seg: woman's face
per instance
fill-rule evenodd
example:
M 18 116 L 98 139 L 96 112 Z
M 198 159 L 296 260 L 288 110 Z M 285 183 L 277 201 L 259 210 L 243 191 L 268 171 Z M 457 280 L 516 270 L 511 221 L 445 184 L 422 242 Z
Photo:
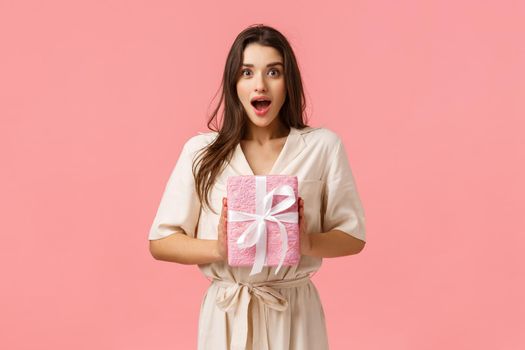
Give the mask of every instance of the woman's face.
M 255 43 L 251 43 L 245 47 L 243 54 L 243 60 L 240 75 L 237 82 L 237 94 L 252 124 L 259 127 L 265 127 L 271 124 L 277 117 L 286 97 L 286 89 L 284 75 L 284 69 L 282 57 L 278 51 L 272 47 L 265 46 Z M 263 97 L 271 102 L 267 108 L 264 103 L 259 106 L 254 106 L 251 101 L 256 97 Z

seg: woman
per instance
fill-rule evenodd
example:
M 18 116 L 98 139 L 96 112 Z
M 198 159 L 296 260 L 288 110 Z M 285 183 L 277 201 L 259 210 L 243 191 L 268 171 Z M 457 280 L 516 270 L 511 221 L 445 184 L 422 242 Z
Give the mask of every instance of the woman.
M 149 235 L 151 253 L 156 259 L 187 264 L 197 264 L 206 277 L 212 281 L 202 301 L 199 323 L 198 349 L 277 349 L 318 350 L 329 349 L 324 314 L 317 290 L 309 276 L 320 268 L 322 258 L 357 254 L 365 245 L 365 223 L 363 210 L 343 145 L 337 134 L 325 128 L 312 128 L 303 122 L 304 96 L 300 73 L 294 54 L 286 38 L 278 31 L 268 26 L 258 25 L 249 27 L 239 34 L 229 52 L 223 77 L 221 99 L 207 125 L 213 132 L 199 134 L 187 140 L 168 181 Z M 229 175 L 294 175 L 298 177 L 301 260 L 297 266 L 284 266 L 275 274 L 276 267 L 265 266 L 260 273 L 250 276 L 251 267 L 232 267 L 228 265 L 226 237 L 227 217 L 226 180 Z M 217 118 L 219 107 L 224 100 L 223 127 L 213 129 L 209 126 Z

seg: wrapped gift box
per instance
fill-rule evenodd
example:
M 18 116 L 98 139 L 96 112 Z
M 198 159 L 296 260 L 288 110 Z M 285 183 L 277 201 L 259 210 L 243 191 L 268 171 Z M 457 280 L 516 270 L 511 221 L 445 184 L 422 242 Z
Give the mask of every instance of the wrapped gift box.
M 253 266 L 250 276 L 260 272 L 264 266 L 277 266 L 276 275 L 282 265 L 290 266 L 298 264 L 300 257 L 298 198 L 298 181 L 296 176 L 282 175 L 270 175 L 264 176 L 250 175 L 242 176 L 229 176 L 227 180 L 227 192 L 228 214 L 227 230 L 228 244 L 228 263 L 232 266 Z

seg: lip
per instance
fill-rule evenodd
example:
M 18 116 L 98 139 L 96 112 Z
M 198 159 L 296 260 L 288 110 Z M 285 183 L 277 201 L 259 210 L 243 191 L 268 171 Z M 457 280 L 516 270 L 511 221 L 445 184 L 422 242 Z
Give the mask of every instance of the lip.
M 250 102 L 254 111 L 256 115 L 261 117 L 265 115 L 269 110 L 271 106 L 272 102 L 272 101 L 269 97 L 262 95 L 258 96 L 256 96 L 251 99 Z M 255 101 L 259 101 L 257 100 L 266 100 L 270 102 L 270 104 L 265 108 L 261 110 L 257 110 L 253 104 L 251 104 Z
M 261 117 L 265 115 L 270 109 L 272 103 L 270 100 L 270 104 L 265 108 L 261 110 L 257 110 L 252 104 L 252 107 L 256 115 Z
M 269 97 L 262 95 L 261 96 L 257 96 L 253 97 L 250 101 L 251 102 L 259 100 L 267 100 L 271 102 L 271 99 Z

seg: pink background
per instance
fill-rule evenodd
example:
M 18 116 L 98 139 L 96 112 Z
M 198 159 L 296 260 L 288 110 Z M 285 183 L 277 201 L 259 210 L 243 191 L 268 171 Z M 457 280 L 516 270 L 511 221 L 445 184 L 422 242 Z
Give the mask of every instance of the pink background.
M 198 311 L 208 282 L 196 267 L 157 261 L 149 255 L 147 235 L 166 182 L 185 140 L 205 128 L 206 116 L 219 86 L 227 51 L 237 33 L 250 24 L 262 22 L 280 29 L 290 40 L 299 59 L 308 98 L 311 125 L 332 128 L 343 138 L 367 215 L 367 247 L 358 255 L 327 260 L 313 279 L 320 292 L 326 314 L 331 349 L 525 349 L 524 216 L 525 44 L 524 1 L 345 1 L 248 3 L 244 1 L 215 2 L 131 1 L 4 1 L 0 2 L 0 74 L 1 230 L 0 349 L 192 349 L 196 347 Z

